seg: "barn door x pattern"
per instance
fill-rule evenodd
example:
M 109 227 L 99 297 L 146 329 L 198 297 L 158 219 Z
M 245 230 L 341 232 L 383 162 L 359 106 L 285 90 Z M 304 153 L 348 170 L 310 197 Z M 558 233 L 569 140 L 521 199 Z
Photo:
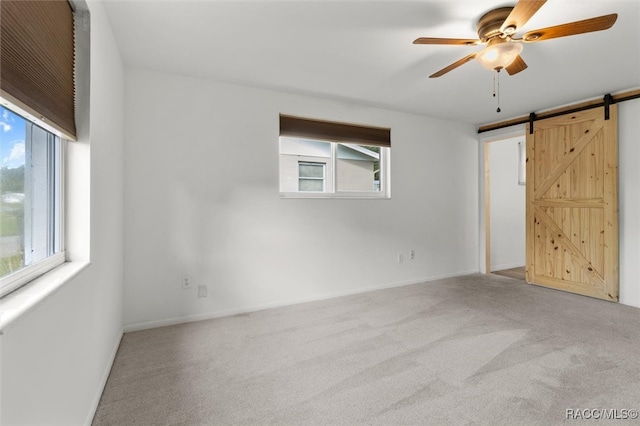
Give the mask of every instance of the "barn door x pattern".
M 609 119 L 605 120 L 602 108 L 594 109 L 534 122 L 534 133 L 527 131 L 527 265 L 526 270 L 527 282 L 612 301 L 618 301 L 618 252 L 617 157 L 617 115 L 615 105 L 611 105 Z

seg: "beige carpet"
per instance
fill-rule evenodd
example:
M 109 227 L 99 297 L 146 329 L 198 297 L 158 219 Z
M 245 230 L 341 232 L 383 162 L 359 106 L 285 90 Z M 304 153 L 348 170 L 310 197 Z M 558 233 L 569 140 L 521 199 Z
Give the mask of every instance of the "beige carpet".
M 577 423 L 566 419 L 566 409 L 612 409 L 614 414 L 621 417 L 626 409 L 640 409 L 640 309 L 633 308 L 534 286 L 503 276 L 472 275 L 463 277 L 268 310 L 244 315 L 125 334 L 94 420 L 93 425 L 214 425 L 237 424 L 311 425 L 396 424 L 435 425 L 458 424 L 503 425 Z M 617 421 L 621 424 L 638 424 L 634 421 Z

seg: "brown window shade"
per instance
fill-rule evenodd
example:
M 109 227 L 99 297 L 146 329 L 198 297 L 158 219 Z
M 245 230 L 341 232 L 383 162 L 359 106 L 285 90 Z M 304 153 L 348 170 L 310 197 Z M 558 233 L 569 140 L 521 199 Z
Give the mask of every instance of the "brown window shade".
M 26 1 L 22 0 L 1 0 L 0 5 L 0 89 L 3 97 L 32 113 L 68 138 L 75 139 L 74 82 L 74 36 L 73 13 L 71 6 L 67 0 Z
M 390 129 L 349 124 L 296 117 L 280 114 L 280 136 L 316 139 L 347 143 L 353 143 L 372 146 L 390 147 Z

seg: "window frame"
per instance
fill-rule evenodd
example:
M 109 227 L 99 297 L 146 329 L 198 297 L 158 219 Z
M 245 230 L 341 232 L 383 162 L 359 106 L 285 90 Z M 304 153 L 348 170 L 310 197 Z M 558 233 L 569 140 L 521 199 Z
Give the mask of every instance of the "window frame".
M 332 198 L 339 199 L 391 199 L 390 182 L 390 153 L 391 147 L 380 147 L 379 157 L 380 171 L 380 191 L 338 191 L 337 151 L 338 144 L 349 145 L 368 146 L 364 143 L 336 142 L 335 141 L 307 138 L 303 140 L 311 140 L 330 144 L 331 152 L 331 156 L 330 160 L 332 177 L 331 182 L 331 188 L 326 188 L 326 164 L 325 167 L 325 192 L 308 192 L 304 191 L 292 192 L 287 192 L 279 191 L 280 198 L 287 199 L 321 198 L 326 199 Z M 291 138 L 286 136 L 280 136 L 279 140 L 284 137 Z
M 391 143 L 391 128 L 350 123 L 303 117 L 279 113 L 279 176 L 280 198 L 343 198 L 366 199 L 391 199 L 390 185 L 391 165 L 390 157 Z M 330 180 L 331 192 L 326 191 L 322 193 L 298 192 L 290 192 L 282 191 L 283 185 L 283 152 L 283 138 L 322 142 L 329 143 L 331 148 L 330 171 Z M 379 147 L 380 152 L 378 158 L 380 169 L 380 191 L 338 191 L 337 179 L 338 177 L 336 152 L 338 144 L 345 145 L 374 146 Z
M 304 191 L 300 190 L 297 192 L 312 193 L 324 193 L 326 190 L 326 164 L 321 162 L 317 162 L 298 160 L 298 188 L 300 188 L 300 180 L 317 180 L 322 181 L 322 191 Z M 322 177 L 314 177 L 300 176 L 300 165 L 318 166 L 322 166 Z
M 519 141 L 518 144 L 518 185 L 526 186 L 526 143 L 523 141 Z
M 88 8 L 84 0 L 69 0 L 56 2 L 42 2 L 28 5 L 24 2 L 2 2 L 2 18 L 0 25 L 3 36 L 2 51 L 6 58 L 3 62 L 3 72 L 0 81 L 0 102 L 4 107 L 47 132 L 46 157 L 42 158 L 43 164 L 34 163 L 38 171 L 34 183 L 39 195 L 31 200 L 34 214 L 26 210 L 24 216 L 34 218 L 43 226 L 27 228 L 26 220 L 23 228 L 25 252 L 33 248 L 36 261 L 31 261 L 26 254 L 23 260 L 33 262 L 0 278 L 0 297 L 4 301 L 17 299 L 6 296 L 69 261 L 65 238 L 68 224 L 66 214 L 67 141 L 77 141 L 76 117 L 84 118 L 86 113 L 77 104 L 88 106 L 89 50 L 90 21 Z M 60 139 L 51 145 L 51 133 Z M 58 277 L 51 285 L 60 285 Z M 37 150 L 44 149 L 39 141 Z M 41 167 L 46 167 L 47 173 L 42 173 Z M 27 293 L 33 300 L 35 294 Z M 25 187 L 25 197 L 29 193 Z
M 0 278 L 0 299 L 19 289 L 35 279 L 61 265 L 67 261 L 65 239 L 65 177 L 66 171 L 65 156 L 67 140 L 59 133 L 52 132 L 50 128 L 45 128 L 36 120 L 24 113 L 24 111 L 9 102 L 3 101 L 2 106 L 20 117 L 24 120 L 59 138 L 59 148 L 53 153 L 48 154 L 47 161 L 49 165 L 57 160 L 59 173 L 54 173 L 51 168 L 48 180 L 47 204 L 52 208 L 51 214 L 47 219 L 50 227 L 58 229 L 57 239 L 53 238 L 47 244 L 53 243 L 53 251 L 58 247 L 59 251 L 45 258 L 23 267 L 5 276 Z

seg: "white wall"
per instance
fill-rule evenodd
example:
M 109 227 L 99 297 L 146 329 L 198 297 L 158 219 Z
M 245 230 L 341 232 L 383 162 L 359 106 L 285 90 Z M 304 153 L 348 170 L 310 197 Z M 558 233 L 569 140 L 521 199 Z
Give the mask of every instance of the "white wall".
M 135 329 L 388 286 L 477 271 L 478 196 L 476 134 L 473 126 L 371 108 L 141 70 L 126 70 L 125 223 L 125 329 Z M 278 154 L 279 113 L 392 128 L 391 176 L 392 200 L 279 199 Z M 209 297 L 198 299 L 196 289 L 182 290 L 180 278 L 188 274 L 194 287 L 208 285 Z M 404 263 L 397 263 L 397 253 L 404 253 Z M 415 249 L 416 259 L 409 261 L 409 250 Z
M 640 98 L 618 104 L 619 135 L 619 240 L 620 262 L 620 302 L 629 305 L 640 307 L 640 244 L 640 183 L 640 122 Z
M 525 265 L 525 233 L 526 212 L 525 185 L 518 185 L 518 142 L 525 140 L 525 136 L 492 142 L 489 147 L 490 189 L 490 232 L 491 254 L 490 259 L 492 271 L 507 269 Z
M 69 146 L 69 179 L 69 200 L 71 215 L 68 226 L 74 229 L 69 235 L 70 251 L 74 259 L 86 257 L 90 249 L 91 265 L 60 289 L 8 328 L 0 338 L 2 378 L 1 383 L 0 422 L 4 425 L 73 425 L 88 424 L 91 420 L 122 332 L 123 172 L 123 66 L 109 26 L 100 3 L 90 2 L 92 32 L 91 37 L 91 128 L 79 126 L 79 141 Z M 90 201 L 90 222 L 83 216 L 83 210 Z M 85 226 L 90 224 L 91 238 L 88 243 Z M 79 231 L 84 233 L 84 245 L 79 235 Z

